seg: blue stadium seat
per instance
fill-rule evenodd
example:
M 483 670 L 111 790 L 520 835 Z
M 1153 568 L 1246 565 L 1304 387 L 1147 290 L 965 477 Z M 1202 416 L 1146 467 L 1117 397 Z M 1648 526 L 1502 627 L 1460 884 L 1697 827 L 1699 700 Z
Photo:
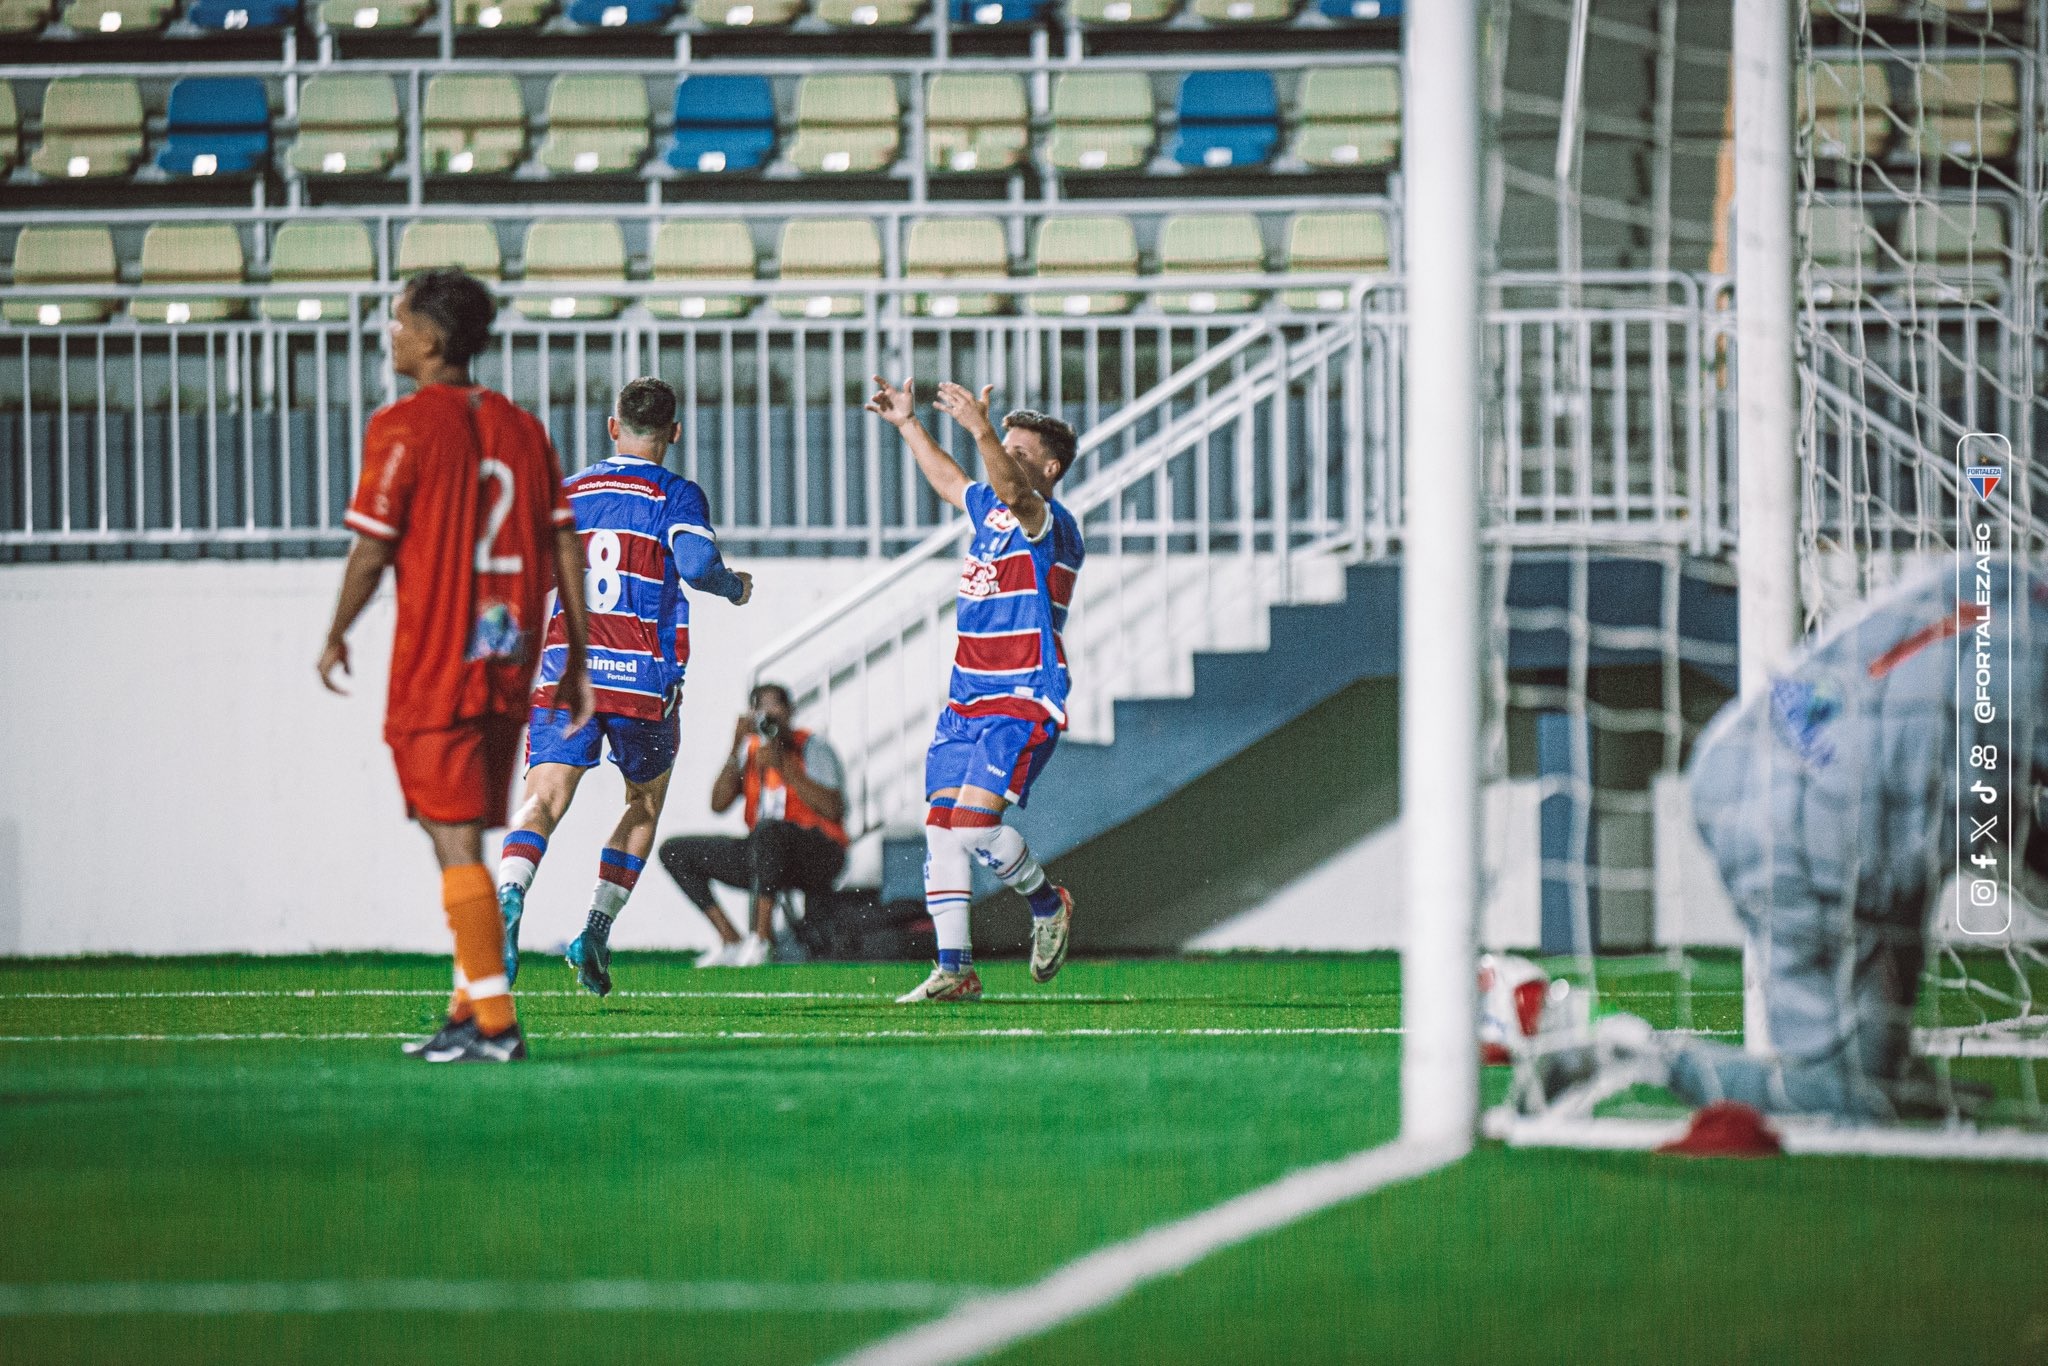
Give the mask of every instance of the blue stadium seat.
M 1403 13 L 1403 0 L 1319 0 L 1319 9 L 1322 14 L 1332 19 L 1381 20 L 1398 20 Z
M 566 19 L 575 24 L 596 28 L 641 27 L 665 23 L 677 9 L 676 0 L 571 0 L 565 11 Z
M 1050 0 L 950 0 L 950 22 L 955 25 L 980 25 L 1021 24 L 1037 22 Z
M 243 30 L 264 30 L 292 26 L 296 21 L 299 9 L 298 0 L 196 0 L 185 16 L 195 26 L 204 29 L 224 31 Z
M 269 112 L 265 85 L 257 78 L 192 78 L 179 79 L 169 95 L 167 118 L 168 139 L 155 162 L 167 174 L 184 176 L 247 175 L 264 169 L 270 154 Z
M 666 154 L 667 163 L 678 170 L 712 172 L 757 170 L 771 158 L 776 144 L 775 107 L 772 91 L 766 77 L 703 75 L 685 78 L 677 87 L 674 108 L 674 134 Z
M 1262 164 L 1272 156 L 1278 139 L 1278 98 L 1271 74 L 1259 71 L 1195 71 L 1182 79 L 1178 117 L 1179 127 L 1172 154 L 1181 165 L 1197 168 L 1243 167 Z

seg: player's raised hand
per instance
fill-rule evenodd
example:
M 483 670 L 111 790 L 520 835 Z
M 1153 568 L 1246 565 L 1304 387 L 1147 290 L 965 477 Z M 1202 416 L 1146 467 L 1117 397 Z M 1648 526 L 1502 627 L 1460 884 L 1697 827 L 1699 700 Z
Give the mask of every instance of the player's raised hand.
M 900 426 L 915 418 L 914 378 L 907 378 L 900 388 L 892 387 L 881 375 L 873 375 L 872 379 L 878 390 L 864 407 L 893 425 Z
M 352 670 L 348 648 L 345 639 L 331 639 L 324 648 L 317 666 L 321 682 L 326 689 L 338 695 L 348 696 L 348 690 L 338 685 L 332 676 L 333 670 L 338 666 L 344 675 L 352 677 Z
M 951 381 L 947 381 L 940 384 L 934 404 L 977 440 L 994 430 L 989 414 L 989 404 L 994 385 L 985 385 L 978 396 L 963 386 Z

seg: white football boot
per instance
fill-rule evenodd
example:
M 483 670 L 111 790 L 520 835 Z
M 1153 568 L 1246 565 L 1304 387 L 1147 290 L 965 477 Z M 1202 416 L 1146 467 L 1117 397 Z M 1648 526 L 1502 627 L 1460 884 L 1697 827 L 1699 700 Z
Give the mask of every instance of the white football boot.
M 733 948 L 729 966 L 745 968 L 762 966 L 769 962 L 771 949 L 769 941 L 764 937 L 757 935 L 749 935 Z
M 974 968 L 970 966 L 963 972 L 953 972 L 935 966 L 930 975 L 916 988 L 896 998 L 897 1004 L 911 1004 L 933 1002 L 973 1001 L 980 999 L 983 990 L 981 980 Z
M 1049 982 L 1057 975 L 1067 957 L 1071 920 L 1074 907 L 1073 896 L 1063 887 L 1054 887 L 1061 902 L 1060 910 L 1050 917 L 1033 917 L 1030 968 L 1032 979 L 1041 984 Z
M 721 940 L 718 945 L 700 955 L 694 964 L 696 968 L 703 969 L 729 967 L 733 965 L 733 960 L 743 941 L 734 941 L 728 942 Z

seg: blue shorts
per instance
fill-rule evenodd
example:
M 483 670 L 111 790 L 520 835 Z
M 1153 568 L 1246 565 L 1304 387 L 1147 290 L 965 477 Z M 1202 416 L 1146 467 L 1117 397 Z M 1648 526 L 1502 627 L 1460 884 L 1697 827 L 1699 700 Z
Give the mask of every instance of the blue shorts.
M 565 733 L 567 710 L 535 708 L 531 711 L 528 729 L 528 765 L 554 763 L 589 769 L 599 762 L 601 740 L 607 742 L 611 758 L 629 782 L 642 785 L 672 768 L 679 746 L 679 716 L 674 714 L 656 721 L 600 713 L 574 733 Z
M 1030 789 L 1049 761 L 1058 742 L 1058 729 L 1050 722 L 994 713 L 966 717 L 949 707 L 941 712 L 926 760 L 925 781 L 927 796 L 943 789 L 970 786 L 1002 793 L 1019 808 L 1027 804 Z

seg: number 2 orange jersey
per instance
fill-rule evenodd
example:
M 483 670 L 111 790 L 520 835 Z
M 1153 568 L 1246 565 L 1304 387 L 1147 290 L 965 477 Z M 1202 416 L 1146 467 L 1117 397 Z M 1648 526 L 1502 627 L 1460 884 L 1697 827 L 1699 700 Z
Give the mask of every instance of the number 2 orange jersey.
M 524 712 L 546 621 L 545 599 L 553 584 L 553 532 L 574 525 L 554 450 L 539 422 L 502 395 L 482 388 L 429 385 L 374 414 L 367 428 L 361 477 L 344 522 L 363 535 L 394 543 L 397 610 L 385 729 L 387 735 L 441 730 L 478 716 Z

